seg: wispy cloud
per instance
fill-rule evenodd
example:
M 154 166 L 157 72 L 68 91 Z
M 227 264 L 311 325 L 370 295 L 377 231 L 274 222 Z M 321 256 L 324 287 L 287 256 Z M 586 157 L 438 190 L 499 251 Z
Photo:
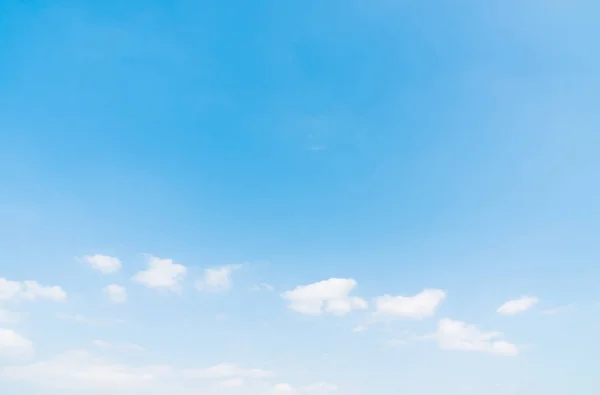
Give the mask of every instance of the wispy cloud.
M 327 150 L 329 148 L 326 146 L 321 145 L 317 145 L 315 146 L 311 146 L 309 149 L 316 152 Z
M 270 292 L 274 291 L 274 287 L 272 285 L 263 282 L 253 286 L 253 287 L 250 288 L 250 291 L 255 292 L 265 291 Z
M 560 306 L 543 310 L 541 312 L 542 315 L 546 315 L 547 316 L 561 314 L 566 312 L 570 310 L 575 306 L 571 304 L 570 305 Z

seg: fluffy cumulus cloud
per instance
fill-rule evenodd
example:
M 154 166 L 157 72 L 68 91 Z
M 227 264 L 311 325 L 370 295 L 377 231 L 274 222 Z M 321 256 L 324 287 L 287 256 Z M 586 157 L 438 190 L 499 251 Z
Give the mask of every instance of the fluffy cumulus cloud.
M 34 353 L 33 343 L 23 336 L 13 330 L 0 328 L 0 359 L 10 358 L 11 359 L 18 359 L 31 357 Z
M 166 290 L 176 292 L 181 289 L 181 282 L 185 277 L 187 270 L 185 266 L 175 263 L 170 259 L 163 259 L 149 255 L 146 256 L 148 268 L 145 270 L 139 272 L 133 276 L 133 280 L 149 288 Z
M 111 301 L 115 303 L 124 303 L 127 299 L 127 292 L 125 288 L 125 287 L 119 285 L 113 284 L 110 285 L 104 288 L 104 291 L 108 296 Z
M 352 279 L 333 278 L 322 281 L 307 285 L 299 286 L 292 290 L 283 293 L 281 296 L 289 302 L 289 308 L 303 314 L 314 315 L 320 315 L 324 312 L 330 313 L 336 315 L 344 315 L 355 309 L 365 309 L 369 306 L 364 299 L 348 295 L 356 286 L 356 281 Z
M 121 263 L 118 258 L 99 254 L 94 255 L 83 256 L 84 263 L 85 262 L 88 264 L 94 269 L 102 273 L 107 274 L 116 272 L 121 269 Z
M 233 285 L 231 277 L 233 272 L 241 267 L 240 265 L 224 265 L 224 266 L 213 268 L 209 268 L 204 270 L 203 278 L 196 282 L 196 288 L 202 292 L 211 292 L 216 293 L 229 291 Z
M 433 336 L 437 341 L 440 348 L 447 350 L 456 350 L 467 351 L 484 352 L 508 356 L 515 356 L 519 353 L 517 346 L 504 340 L 500 340 L 504 335 L 500 332 L 484 332 L 475 326 L 464 323 L 465 322 L 449 319 L 443 319 L 439 321 L 437 332 Z
M 442 290 L 436 289 L 426 289 L 421 292 L 413 296 L 398 296 L 384 295 L 375 299 L 375 307 L 377 313 L 393 316 L 417 319 L 421 319 L 433 315 L 438 307 L 446 297 L 446 293 Z
M 21 282 L 17 281 L 10 281 L 0 277 L 0 301 L 19 300 L 17 299 L 33 301 L 41 299 L 57 302 L 61 302 L 67 300 L 67 294 L 60 286 L 45 286 L 41 285 L 36 281 L 25 281 Z
M 499 307 L 497 310 L 498 313 L 506 315 L 513 315 L 521 313 L 526 311 L 530 309 L 539 302 L 537 297 L 528 296 L 524 296 L 518 299 L 508 301 Z

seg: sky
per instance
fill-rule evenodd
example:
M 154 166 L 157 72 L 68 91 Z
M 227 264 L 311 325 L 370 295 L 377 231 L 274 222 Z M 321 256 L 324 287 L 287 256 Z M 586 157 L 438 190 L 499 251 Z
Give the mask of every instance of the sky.
M 600 273 L 600 154 L 600 56 L 597 50 L 599 3 L 589 0 L 420 1 L 402 0 L 111 1 L 0 1 L 0 393 L 8 395 L 283 395 L 590 395 L 599 393 Z

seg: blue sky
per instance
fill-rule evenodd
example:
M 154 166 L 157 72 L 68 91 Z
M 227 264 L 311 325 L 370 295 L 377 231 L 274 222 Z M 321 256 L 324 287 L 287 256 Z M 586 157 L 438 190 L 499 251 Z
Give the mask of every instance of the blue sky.
M 600 78 L 597 46 L 599 5 L 591 1 L 312 1 L 0 1 L 0 383 L 3 394 L 217 395 L 224 394 L 360 395 L 365 394 L 534 395 L 597 394 L 600 317 L 599 174 L 600 166 Z

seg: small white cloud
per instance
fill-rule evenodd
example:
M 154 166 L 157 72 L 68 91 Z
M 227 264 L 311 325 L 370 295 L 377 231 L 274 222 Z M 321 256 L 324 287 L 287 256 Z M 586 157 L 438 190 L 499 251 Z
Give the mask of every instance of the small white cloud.
M 118 258 L 99 254 L 94 255 L 89 255 L 83 257 L 84 262 L 88 263 L 92 268 L 105 274 L 114 273 L 121 269 L 121 263 Z
M 60 302 L 67 300 L 67 294 L 60 286 L 42 286 L 36 281 L 25 281 L 21 282 L 15 281 L 10 281 L 0 277 L 0 300 L 6 300 L 4 301 L 19 299 L 33 301 L 40 299 L 51 300 L 49 301 Z
M 137 274 L 133 276 L 133 280 L 149 288 L 162 289 L 175 292 L 179 292 L 181 288 L 180 284 L 187 272 L 186 266 L 176 264 L 170 259 L 163 259 L 149 255 L 146 255 L 148 267 L 146 270 L 138 272 Z
M 111 301 L 115 303 L 122 303 L 126 301 L 127 299 L 127 292 L 125 287 L 119 285 L 113 284 L 104 288 L 104 291 L 108 296 Z
M 232 287 L 232 283 L 231 276 L 233 272 L 241 267 L 241 265 L 226 265 L 219 267 L 205 269 L 203 279 L 196 282 L 196 287 L 199 291 L 217 293 L 229 291 Z
M 270 292 L 274 291 L 274 287 L 272 285 L 265 283 L 260 283 L 258 284 L 253 286 L 250 290 L 254 292 L 258 292 L 263 291 Z
M 528 310 L 538 303 L 539 301 L 537 297 L 523 296 L 521 298 L 509 301 L 500 306 L 497 310 L 498 313 L 506 315 L 513 315 L 521 313 Z
M 433 315 L 440 304 L 446 298 L 446 294 L 443 290 L 435 289 L 426 289 L 421 292 L 413 296 L 408 297 L 404 296 L 396 296 L 384 295 L 375 299 L 376 313 L 415 319 L 421 319 Z
M 502 332 L 483 332 L 475 326 L 467 324 L 463 322 L 449 319 L 443 319 L 439 321 L 437 332 L 433 336 L 437 341 L 440 348 L 447 350 L 456 350 L 467 351 L 484 352 L 509 356 L 516 356 L 519 350 L 516 345 L 502 340 L 494 340 L 503 337 Z
M 183 376 L 190 378 L 215 379 L 242 378 L 264 378 L 274 376 L 274 372 L 260 369 L 244 369 L 234 364 L 228 363 L 223 363 L 202 369 L 188 369 L 183 371 Z
M 31 357 L 34 353 L 33 343 L 29 340 L 13 330 L 0 328 L 0 358 L 22 359 Z
M 61 287 L 57 286 L 43 286 L 35 281 L 23 281 L 23 289 L 22 298 L 30 300 L 44 299 L 59 302 L 65 301 L 67 298 L 67 294 L 63 291 Z
M 281 296 L 289 302 L 289 308 L 300 313 L 310 315 L 321 315 L 324 311 L 339 316 L 344 315 L 355 309 L 365 309 L 369 306 L 364 299 L 348 296 L 356 285 L 356 281 L 352 279 L 331 278 L 331 279 L 303 286 L 299 286 L 292 290 L 283 293 Z
M 367 330 L 367 327 L 363 325 L 361 325 L 354 327 L 353 330 L 354 333 L 359 333 Z

